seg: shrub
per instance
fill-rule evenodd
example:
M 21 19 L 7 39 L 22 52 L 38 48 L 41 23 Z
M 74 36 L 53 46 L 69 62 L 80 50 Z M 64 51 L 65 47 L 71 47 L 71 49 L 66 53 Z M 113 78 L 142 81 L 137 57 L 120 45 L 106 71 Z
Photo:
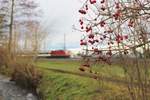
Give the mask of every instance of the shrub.
M 12 67 L 14 67 L 13 74 L 12 72 L 11 80 L 16 82 L 16 84 L 24 88 L 31 90 L 32 92 L 37 93 L 37 88 L 39 84 L 42 77 L 41 73 L 35 68 L 34 64 L 30 64 L 30 62 L 23 61 L 23 59 L 21 60 L 17 60 L 17 62 L 13 62 Z
M 35 93 L 37 93 L 37 88 L 39 84 L 42 77 L 41 72 L 40 74 L 40 70 L 39 72 L 34 65 L 33 61 L 31 57 L 24 57 L 20 55 L 15 55 L 12 59 L 11 57 L 9 53 L 8 53 L 6 49 L 2 48 L 0 48 L 0 73 L 3 74 L 11 76 L 11 81 L 14 81 L 15 83 L 23 88 L 28 89 Z M 4 66 L 6 67 L 3 67 Z
M 4 66 L 8 66 L 7 65 L 10 60 L 10 58 L 6 49 L 0 47 L 0 67 Z

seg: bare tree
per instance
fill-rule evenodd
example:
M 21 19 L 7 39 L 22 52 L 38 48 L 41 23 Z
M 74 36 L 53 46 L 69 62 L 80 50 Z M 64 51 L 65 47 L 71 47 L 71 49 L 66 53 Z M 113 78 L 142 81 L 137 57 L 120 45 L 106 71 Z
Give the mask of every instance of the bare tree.
M 0 14 L 1 12 L 4 16 L 5 17 L 8 28 L 9 36 L 8 48 L 11 53 L 14 53 L 16 48 L 15 47 L 17 44 L 16 39 L 18 39 L 23 40 L 23 36 L 25 36 L 27 38 L 30 36 L 26 36 L 32 33 L 29 28 L 30 25 L 28 25 L 32 22 L 33 23 L 38 23 L 40 27 L 40 17 L 39 19 L 40 13 L 41 13 L 38 5 L 35 1 L 31 0 L 2 0 L 0 1 L 2 6 L 0 8 Z

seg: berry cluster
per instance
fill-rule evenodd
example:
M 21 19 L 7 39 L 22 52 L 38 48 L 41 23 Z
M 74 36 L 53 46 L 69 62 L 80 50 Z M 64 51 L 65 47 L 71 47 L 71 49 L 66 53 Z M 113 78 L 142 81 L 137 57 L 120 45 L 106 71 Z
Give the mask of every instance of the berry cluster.
M 111 59 L 113 55 L 113 54 L 120 53 L 125 54 L 125 55 L 129 54 L 130 47 L 133 45 L 132 41 L 135 37 L 139 40 L 144 40 L 144 36 L 145 38 L 147 36 L 140 35 L 139 32 L 134 33 L 132 32 L 137 30 L 134 28 L 139 20 L 135 21 L 137 18 L 142 19 L 142 17 L 140 13 L 143 13 L 144 9 L 144 8 L 140 10 L 138 9 L 142 6 L 139 7 L 138 1 L 133 4 L 137 4 L 137 8 L 133 8 L 133 5 L 127 2 L 120 0 L 116 0 L 113 2 L 108 1 L 110 0 L 100 0 L 102 1 L 94 0 L 87 0 L 79 11 L 79 12 L 82 16 L 80 20 L 79 21 L 81 28 L 79 29 L 81 29 L 83 33 L 83 37 L 81 41 L 80 40 L 80 45 L 84 48 L 86 45 L 86 52 L 87 50 L 92 58 L 96 57 L 96 61 L 102 61 L 108 64 L 111 64 Z M 84 68 L 90 67 L 90 64 L 83 64 Z M 81 71 L 84 71 L 83 68 L 80 68 Z M 145 18 L 145 15 L 142 16 Z

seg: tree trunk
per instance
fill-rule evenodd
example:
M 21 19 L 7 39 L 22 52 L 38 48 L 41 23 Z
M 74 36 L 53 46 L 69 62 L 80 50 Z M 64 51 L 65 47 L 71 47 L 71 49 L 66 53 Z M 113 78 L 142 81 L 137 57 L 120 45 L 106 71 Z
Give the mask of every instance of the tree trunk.
M 9 37 L 8 50 L 11 56 L 12 56 L 12 50 L 13 44 L 12 46 L 12 41 L 13 37 L 12 39 L 13 33 L 13 27 L 14 13 L 14 4 L 15 6 L 14 2 L 16 1 L 12 0 L 11 7 L 10 20 L 9 33 Z

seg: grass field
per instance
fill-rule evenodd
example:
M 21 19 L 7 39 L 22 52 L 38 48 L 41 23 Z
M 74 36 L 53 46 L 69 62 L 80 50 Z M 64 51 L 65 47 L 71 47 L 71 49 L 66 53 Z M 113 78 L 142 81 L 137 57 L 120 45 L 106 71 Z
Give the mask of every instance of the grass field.
M 38 66 L 44 68 L 49 68 L 62 69 L 70 71 L 78 71 L 78 67 L 80 66 L 81 62 L 82 61 L 77 60 L 73 60 L 65 59 L 67 60 L 63 59 L 42 59 L 44 60 L 39 60 L 37 63 Z
M 80 72 L 78 69 L 81 63 L 77 60 L 65 60 L 61 59 L 57 60 L 53 59 L 54 60 L 39 60 L 37 63 L 37 64 L 44 74 L 43 82 L 41 84 L 40 89 L 44 95 L 44 100 L 128 100 L 127 91 L 124 87 L 123 85 L 118 85 L 110 82 L 98 81 L 94 79 L 90 78 L 84 77 L 68 74 L 52 72 L 52 71 L 44 69 L 45 68 L 51 68 L 63 70 L 78 72 Z M 100 65 L 93 66 L 93 69 L 97 71 L 104 76 L 115 77 L 115 76 L 119 77 L 123 77 L 123 71 L 120 67 L 116 66 L 110 66 L 102 65 L 98 64 Z
M 37 63 L 38 66 L 42 68 L 49 68 L 60 69 L 70 71 L 77 72 L 81 72 L 77 69 L 80 67 L 81 63 L 81 61 L 79 60 L 73 60 L 65 59 L 67 60 L 63 59 L 53 59 L 49 60 L 45 59 L 43 60 L 39 60 Z M 92 65 L 92 69 L 97 72 L 98 72 L 103 75 L 109 77 L 122 77 L 120 78 L 124 77 L 124 72 L 122 68 L 118 66 L 114 65 L 110 65 L 109 67 L 109 65 L 101 64 L 97 64 L 93 66 Z

